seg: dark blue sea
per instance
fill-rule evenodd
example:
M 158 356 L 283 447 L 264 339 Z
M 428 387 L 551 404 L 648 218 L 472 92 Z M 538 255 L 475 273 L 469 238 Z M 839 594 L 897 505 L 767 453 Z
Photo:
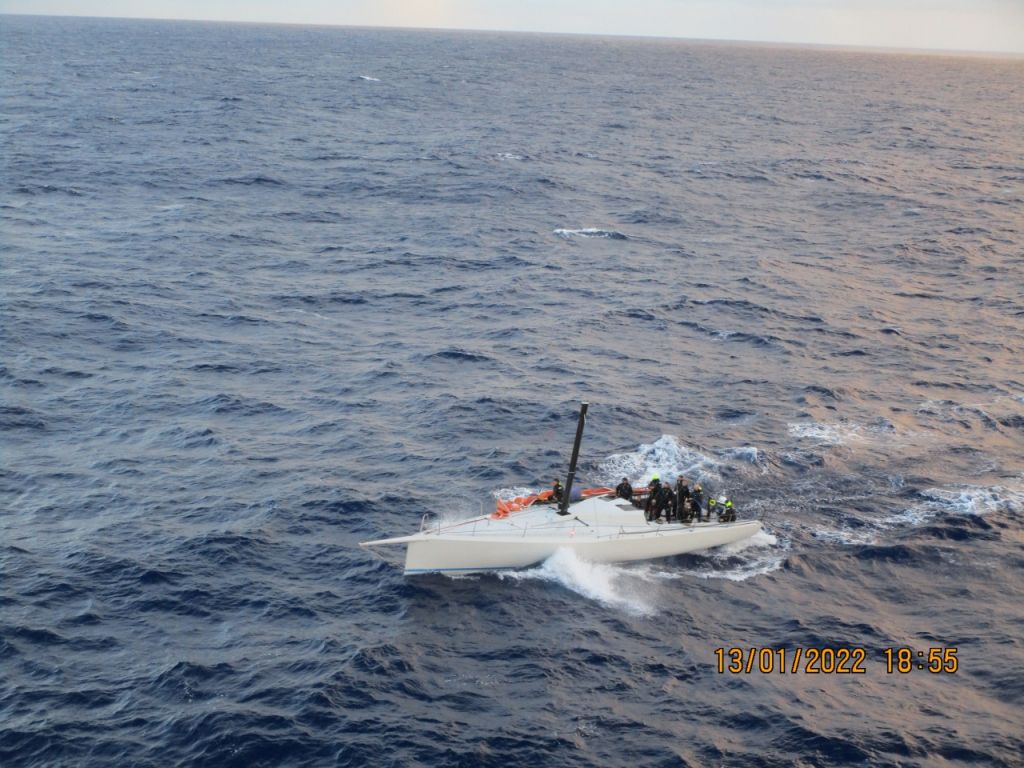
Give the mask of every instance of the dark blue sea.
M 1024 60 L 891 54 L 660 40 L 0 16 L 0 762 L 5 766 L 755 766 L 1022 766 L 1024 736 Z M 464 517 L 565 474 L 580 400 L 591 403 L 579 483 L 597 485 L 681 474 L 735 500 L 742 517 L 762 517 L 766 531 L 726 550 L 619 567 L 562 557 L 512 575 L 408 577 L 357 543 L 417 531 L 423 516 Z M 864 674 L 718 671 L 715 649 L 865 648 Z M 957 671 L 886 671 L 885 648 L 956 649 Z

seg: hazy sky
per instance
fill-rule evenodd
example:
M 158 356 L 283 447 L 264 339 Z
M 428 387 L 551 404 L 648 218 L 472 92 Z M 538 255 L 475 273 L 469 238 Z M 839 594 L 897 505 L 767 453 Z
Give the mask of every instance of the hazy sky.
M 257 21 L 351 25 L 430 27 L 667 36 L 680 37 L 988 51 L 1024 53 L 1024 0 L 319 0 L 21 0 L 0 0 L 0 12 L 45 14 Z

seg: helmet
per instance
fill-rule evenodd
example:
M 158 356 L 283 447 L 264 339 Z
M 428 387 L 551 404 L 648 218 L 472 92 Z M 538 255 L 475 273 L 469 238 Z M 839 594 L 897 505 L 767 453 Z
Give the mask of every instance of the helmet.
M 727 507 L 731 507 L 733 506 L 733 502 L 731 500 L 727 500 L 725 503 L 726 508 Z
M 727 498 L 723 495 L 720 495 L 718 499 L 718 503 L 724 504 L 727 502 Z
M 653 474 L 655 475 L 652 475 L 652 481 L 659 480 L 660 480 L 659 476 L 657 474 Z

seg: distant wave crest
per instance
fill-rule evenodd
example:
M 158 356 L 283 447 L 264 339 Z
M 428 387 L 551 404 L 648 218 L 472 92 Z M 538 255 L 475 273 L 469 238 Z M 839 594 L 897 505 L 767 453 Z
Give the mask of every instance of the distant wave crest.
M 557 235 L 566 239 L 571 239 L 576 237 L 587 238 L 601 238 L 617 240 L 626 240 L 629 238 L 624 234 L 614 230 L 608 230 L 596 228 L 568 229 L 560 228 L 552 231 Z

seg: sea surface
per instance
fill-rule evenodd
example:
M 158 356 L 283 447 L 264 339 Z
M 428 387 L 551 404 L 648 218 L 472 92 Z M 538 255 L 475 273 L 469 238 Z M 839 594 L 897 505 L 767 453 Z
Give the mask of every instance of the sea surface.
M 5 766 L 1022 766 L 1024 735 L 1024 60 L 891 54 L 660 40 L 0 16 L 0 762 Z M 755 539 L 717 552 L 622 566 L 585 564 L 566 554 L 512 575 L 406 577 L 357 543 L 417 530 L 423 517 L 468 517 L 566 472 L 579 401 L 591 403 L 580 474 L 586 486 L 685 474 L 766 523 Z M 864 674 L 718 672 L 716 648 L 865 648 Z M 886 672 L 884 648 L 956 649 L 957 672 Z

